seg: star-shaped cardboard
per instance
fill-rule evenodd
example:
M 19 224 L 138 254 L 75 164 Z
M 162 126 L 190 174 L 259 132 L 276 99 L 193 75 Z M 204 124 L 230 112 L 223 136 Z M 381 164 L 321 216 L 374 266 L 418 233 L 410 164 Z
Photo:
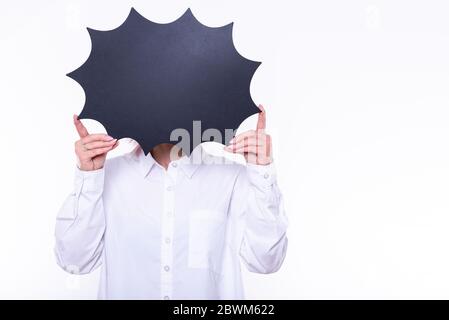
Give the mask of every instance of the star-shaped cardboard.
M 200 142 L 209 141 L 210 137 L 201 135 L 206 129 L 215 129 L 221 133 L 222 141 L 216 141 L 226 145 L 232 136 L 225 132 L 226 129 L 237 129 L 243 120 L 259 111 L 252 99 L 249 92 L 251 80 L 260 63 L 246 59 L 237 52 L 232 39 L 233 23 L 217 28 L 205 26 L 194 17 L 190 9 L 174 22 L 163 24 L 152 22 L 142 16 L 133 8 L 124 23 L 115 29 L 107 31 L 88 29 L 92 42 L 92 49 L 86 63 L 67 75 L 78 82 L 84 90 L 86 98 L 84 107 L 78 118 L 98 120 L 106 129 L 108 134 L 118 139 L 126 137 L 136 140 L 146 154 L 156 145 L 162 143 L 178 143 L 182 136 L 171 136 L 174 129 L 182 129 L 190 135 L 190 150 L 183 149 L 188 155 Z M 201 121 L 201 134 L 194 131 L 193 121 Z

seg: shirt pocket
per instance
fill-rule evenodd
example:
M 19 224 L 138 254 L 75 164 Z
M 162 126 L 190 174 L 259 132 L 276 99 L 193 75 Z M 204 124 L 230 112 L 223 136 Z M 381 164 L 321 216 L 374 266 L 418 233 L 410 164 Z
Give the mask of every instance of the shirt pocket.
M 221 212 L 213 210 L 192 210 L 189 219 L 188 267 L 193 268 L 210 269 L 219 274 L 225 238 L 226 224 L 225 218 Z

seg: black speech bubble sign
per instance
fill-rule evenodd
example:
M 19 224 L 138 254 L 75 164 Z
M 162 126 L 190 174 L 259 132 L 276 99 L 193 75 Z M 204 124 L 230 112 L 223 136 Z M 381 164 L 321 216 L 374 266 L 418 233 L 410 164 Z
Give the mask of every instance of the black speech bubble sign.
M 124 23 L 115 29 L 107 31 L 88 29 L 92 42 L 92 50 L 86 62 L 80 67 L 67 75 L 79 83 L 84 90 L 86 97 L 85 104 L 79 119 L 94 119 L 103 124 L 109 135 L 118 139 L 126 137 L 136 140 L 146 154 L 155 146 L 161 143 L 175 143 L 180 141 L 170 141 L 170 135 L 174 129 L 183 128 L 193 137 L 192 121 L 201 121 L 201 130 L 213 128 L 221 132 L 222 143 L 227 144 L 230 137 L 226 134 L 225 129 L 237 129 L 244 119 L 260 111 L 251 98 L 249 90 L 251 80 L 260 63 L 243 58 L 235 49 L 232 38 L 233 23 L 217 28 L 205 26 L 198 21 L 189 9 L 176 21 L 165 24 L 156 23 L 148 20 L 139 14 L 135 9 L 131 9 L 130 13 Z M 189 154 L 203 139 L 190 138 L 190 150 L 183 150 Z

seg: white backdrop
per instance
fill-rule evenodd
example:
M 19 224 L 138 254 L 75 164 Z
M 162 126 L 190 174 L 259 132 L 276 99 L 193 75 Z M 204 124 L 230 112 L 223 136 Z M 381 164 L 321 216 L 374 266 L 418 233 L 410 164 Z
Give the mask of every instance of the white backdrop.
M 411 0 L 217 1 L 63 1 L 59 0 L 17 1 L 0 0 L 0 94 L 2 150 L 0 160 L 0 298 L 96 298 L 98 274 L 79 277 L 67 275 L 57 267 L 52 252 L 55 214 L 72 187 L 74 163 L 73 143 L 77 137 L 70 117 L 82 109 L 84 98 L 82 87 L 64 75 L 83 63 L 89 54 L 91 45 L 85 26 L 107 31 L 121 24 L 132 6 L 149 19 L 160 22 L 169 22 L 177 18 L 189 7 L 200 21 L 213 27 L 234 21 L 234 41 L 239 52 L 250 59 L 263 61 L 251 84 L 252 99 L 267 106 L 268 130 L 273 136 L 275 159 L 290 221 L 288 254 L 282 269 L 274 275 L 244 274 L 248 298 L 449 298 L 449 94 L 449 2 L 442 0 L 415 1 Z M 86 123 L 93 132 L 105 129 L 92 121 Z M 113 155 L 128 151 L 125 142 Z M 249 119 L 243 127 L 253 126 L 256 119 Z

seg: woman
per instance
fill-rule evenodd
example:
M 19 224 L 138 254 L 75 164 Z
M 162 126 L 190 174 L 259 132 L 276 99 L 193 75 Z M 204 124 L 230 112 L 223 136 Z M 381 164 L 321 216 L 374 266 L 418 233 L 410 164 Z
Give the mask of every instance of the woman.
M 234 163 L 223 163 L 222 159 L 204 154 L 199 146 L 190 157 L 182 156 L 182 151 L 170 144 L 157 145 L 147 156 L 138 145 L 131 153 L 105 161 L 107 153 L 117 146 L 118 141 L 104 134 L 89 134 L 75 114 L 74 123 L 80 138 L 74 145 L 79 162 L 76 169 L 74 190 L 67 198 L 57 217 L 55 250 L 58 264 L 66 271 L 78 274 L 88 273 L 102 265 L 99 298 L 105 299 L 244 299 L 240 267 L 240 259 L 251 272 L 270 273 L 279 270 L 286 253 L 287 243 L 286 233 L 287 221 L 283 208 L 281 194 L 277 186 L 271 156 L 271 139 L 265 132 L 265 111 L 261 105 L 257 129 L 237 135 L 224 150 L 245 155 L 247 166 Z M 199 152 L 203 161 L 198 164 L 190 160 Z

